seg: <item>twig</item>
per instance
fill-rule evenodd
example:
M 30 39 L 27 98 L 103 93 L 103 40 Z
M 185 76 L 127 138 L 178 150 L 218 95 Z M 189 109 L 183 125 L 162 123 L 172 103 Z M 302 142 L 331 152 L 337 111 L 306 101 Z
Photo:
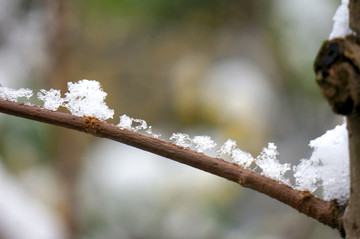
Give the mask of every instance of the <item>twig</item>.
M 336 202 L 327 202 L 313 196 L 307 191 L 301 191 L 297 190 L 268 178 L 250 170 L 247 170 L 236 164 L 230 163 L 218 158 L 214 158 L 158 139 L 112 125 L 92 117 L 79 117 L 64 113 L 51 111 L 35 106 L 31 106 L 19 103 L 11 102 L 0 99 L 0 112 L 7 114 L 25 118 L 87 133 L 99 137 L 111 139 L 176 161 L 224 178 L 237 183 L 243 186 L 267 195 L 284 203 L 294 208 L 300 212 L 342 232 L 343 231 L 342 220 L 343 208 L 339 206 Z

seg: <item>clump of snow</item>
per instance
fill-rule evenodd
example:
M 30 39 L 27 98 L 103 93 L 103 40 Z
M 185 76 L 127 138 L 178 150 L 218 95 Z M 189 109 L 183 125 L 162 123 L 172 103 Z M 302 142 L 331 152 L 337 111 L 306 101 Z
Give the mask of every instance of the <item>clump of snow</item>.
M 152 131 L 152 126 L 148 126 L 146 121 L 145 120 L 132 118 L 125 114 L 121 116 L 120 117 L 120 121 L 118 125 L 117 126 L 123 129 L 126 129 L 131 130 L 136 132 L 140 130 L 146 130 L 146 134 L 147 133 L 153 137 L 158 138 L 162 135 L 158 134 L 154 134 Z M 133 127 L 133 123 L 137 123 L 139 125 L 134 126 Z
M 195 136 L 192 140 L 192 142 L 194 146 L 196 151 L 199 152 L 204 152 L 206 150 L 214 148 L 216 145 L 216 143 L 208 136 Z
M 263 149 L 259 156 L 255 159 L 256 164 L 262 169 L 262 174 L 270 178 L 275 180 L 286 184 L 290 184 L 289 179 L 286 179 L 284 176 L 285 173 L 290 170 L 290 164 L 286 163 L 282 164 L 278 161 L 277 157 L 279 154 L 277 150 L 277 146 L 273 143 L 268 143 L 268 147 Z
M 132 128 L 132 118 L 128 116 L 125 114 L 121 116 L 120 117 L 120 121 L 118 125 L 117 126 L 123 129 L 127 129 L 131 130 Z
M 250 153 L 243 151 L 240 149 L 237 148 L 233 150 L 231 155 L 233 162 L 242 166 L 246 168 L 249 168 L 254 161 L 254 159 Z
M 350 179 L 349 174 L 349 164 L 348 135 L 346 127 L 346 121 L 344 124 L 328 131 L 323 135 L 314 140 L 310 141 L 310 147 L 314 149 L 312 156 L 308 159 L 302 159 L 298 165 L 293 167 L 296 188 L 300 190 L 307 190 L 312 193 L 320 187 L 323 192 L 323 196 L 324 200 L 329 200 L 336 199 L 341 204 L 345 203 L 349 197 Z M 102 90 L 99 82 L 86 80 L 82 80 L 76 83 L 68 82 L 68 91 L 65 98 L 61 98 L 61 94 L 59 90 L 51 89 L 48 91 L 42 89 L 37 95 L 40 100 L 44 101 L 44 109 L 57 110 L 60 106 L 67 107 L 72 114 L 79 116 L 92 116 L 104 120 L 108 119 L 113 117 L 114 111 L 108 108 L 104 101 L 107 93 Z M 255 159 L 251 154 L 238 148 L 234 140 L 228 139 L 217 151 L 220 156 L 230 156 L 232 162 L 252 170 L 257 168 L 261 169 L 261 174 L 280 182 L 290 185 L 289 179 L 285 178 L 285 173 L 290 170 L 290 163 L 281 164 L 277 158 L 279 154 L 275 143 L 269 143 Z M 189 135 L 181 133 L 174 133 L 169 139 L 177 145 L 187 148 L 191 148 L 199 152 L 214 148 L 217 144 L 208 136 L 196 136 L 192 138 Z M 152 127 L 147 124 L 145 120 L 132 118 L 124 114 L 120 117 L 120 121 L 117 126 L 121 128 L 136 131 L 143 130 L 150 135 L 157 138 L 161 135 L 152 133 Z M 28 100 L 33 94 L 32 90 L 23 88 L 17 90 L 5 87 L 0 85 L 0 98 L 3 99 L 16 102 L 20 97 L 26 97 Z M 348 2 L 344 0 L 342 5 L 339 8 L 334 18 L 336 20 L 345 14 L 343 8 Z
M 18 98 L 25 97 L 28 99 L 33 95 L 33 91 L 29 89 L 25 88 L 18 89 L 14 89 L 3 86 L 0 83 L 0 98 L 6 100 L 14 102 L 17 102 Z
M 66 97 L 66 101 L 64 106 L 69 109 L 72 114 L 78 116 L 83 116 L 83 115 L 96 117 L 101 120 L 105 120 L 113 117 L 114 114 L 114 110 L 108 108 L 104 101 L 106 97 L 107 93 L 102 90 L 100 83 L 96 81 L 92 81 L 84 79 L 79 81 L 76 83 L 68 82 L 68 91 L 70 92 L 65 93 Z
M 316 158 L 311 158 L 309 159 L 301 159 L 299 165 L 293 167 L 294 174 L 296 186 L 297 189 L 302 190 L 307 190 L 311 192 L 312 194 L 317 188 L 317 184 L 319 177 L 318 172 L 318 168 L 320 165 L 320 161 Z
M 333 18 L 334 23 L 332 31 L 329 36 L 329 40 L 332 39 L 339 37 L 343 37 L 341 38 L 347 37 L 345 36 L 351 34 L 354 32 L 350 29 L 349 22 L 349 7 L 348 9 L 349 1 L 347 0 L 342 0 L 341 4 L 337 9 Z
M 228 139 L 219 150 L 216 151 L 221 155 L 232 155 L 232 151 L 236 148 L 237 145 L 235 141 L 230 139 Z
M 179 146 L 187 148 L 193 148 L 198 152 L 203 152 L 206 150 L 214 148 L 217 144 L 208 136 L 196 136 L 191 139 L 189 135 L 188 134 L 178 133 L 173 133 L 170 139 L 173 143 Z
M 145 120 L 139 119 L 132 119 L 134 123 L 138 123 L 138 125 L 134 127 L 134 131 L 137 131 L 142 129 L 146 130 L 148 128 L 147 123 Z
M 233 139 L 228 139 L 222 146 L 221 148 L 216 151 L 221 155 L 229 155 L 231 158 L 231 162 L 233 162 L 246 168 L 249 168 L 253 162 L 254 160 L 250 153 L 243 151 L 240 149 L 235 147 L 237 146 L 236 141 L 232 140 Z
M 179 146 L 186 148 L 190 148 L 192 144 L 192 141 L 189 135 L 188 134 L 178 133 L 173 133 L 170 139 L 173 143 Z
M 320 186 L 322 186 L 323 192 L 324 200 L 329 200 L 336 199 L 341 204 L 345 203 L 349 197 L 350 189 L 349 152 L 348 149 L 348 135 L 346 127 L 346 121 L 341 125 L 336 127 L 332 130 L 327 131 L 323 136 L 321 136 L 310 142 L 310 147 L 314 149 L 312 155 L 309 160 L 303 159 L 299 165 L 294 167 L 297 188 L 301 190 L 308 190 L 311 192 L 315 191 Z
M 57 90 L 51 89 L 48 91 L 41 89 L 37 94 L 38 99 L 43 101 L 44 103 L 43 108 L 50 110 L 56 111 L 60 106 L 62 106 L 65 100 L 64 98 L 61 98 L 61 95 L 60 90 Z

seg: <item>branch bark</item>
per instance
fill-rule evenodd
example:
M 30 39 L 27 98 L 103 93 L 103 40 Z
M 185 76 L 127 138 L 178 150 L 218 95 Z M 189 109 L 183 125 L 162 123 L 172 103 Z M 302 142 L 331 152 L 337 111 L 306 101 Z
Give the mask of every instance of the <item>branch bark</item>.
M 214 158 L 164 141 L 135 132 L 117 127 L 92 117 L 79 117 L 64 113 L 51 111 L 39 107 L 1 100 L 0 98 L 0 112 L 7 114 L 75 130 L 89 134 L 97 137 L 106 138 L 126 144 L 173 160 L 207 172 L 229 180 L 251 189 L 267 195 L 284 203 L 292 207 L 300 212 L 342 232 L 343 232 L 342 220 L 343 208 L 334 201 L 328 202 L 315 197 L 307 191 L 301 191 L 297 190 L 268 178 L 250 170 L 246 170 L 238 165 L 230 163 L 218 158 Z

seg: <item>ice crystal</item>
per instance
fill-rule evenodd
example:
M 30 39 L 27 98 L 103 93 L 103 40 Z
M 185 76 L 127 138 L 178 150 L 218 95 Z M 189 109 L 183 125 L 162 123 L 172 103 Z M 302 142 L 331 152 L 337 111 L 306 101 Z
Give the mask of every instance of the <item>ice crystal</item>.
M 64 106 L 69 109 L 72 114 L 78 116 L 83 116 L 83 115 L 96 117 L 101 120 L 105 120 L 113 117 L 114 113 L 114 110 L 108 108 L 104 101 L 106 97 L 107 93 L 102 90 L 100 83 L 96 81 L 92 81 L 84 79 L 79 81 L 76 83 L 68 82 L 68 91 L 70 92 L 65 93 L 66 97 Z
M 190 136 L 188 134 L 178 133 L 173 133 L 171 137 L 170 138 L 171 141 L 175 144 L 182 147 L 187 148 L 191 147 L 192 143 Z
M 18 89 L 14 89 L 3 86 L 0 83 L 0 98 L 6 100 L 14 102 L 17 102 L 18 98 L 24 97 L 28 99 L 33 95 L 33 91 L 29 89 L 25 88 Z
M 192 140 L 192 142 L 194 145 L 196 151 L 199 152 L 204 152 L 206 150 L 214 148 L 216 145 L 216 143 L 208 136 L 195 136 Z
M 268 147 L 263 149 L 259 156 L 255 159 L 256 164 L 262 169 L 262 174 L 270 178 L 275 180 L 286 184 L 290 184 L 289 179 L 286 179 L 284 176 L 285 173 L 290 170 L 290 164 L 287 163 L 283 164 L 280 163 L 277 158 L 278 154 L 277 147 L 274 143 L 268 143 Z
M 310 142 L 310 147 L 314 149 L 310 159 L 302 159 L 299 165 L 294 167 L 297 188 L 303 190 L 308 190 L 311 192 L 315 191 L 320 186 L 322 186 L 324 200 L 328 200 L 337 199 L 338 203 L 344 204 L 349 197 L 350 187 L 349 154 L 348 147 L 348 135 L 346 127 L 346 121 L 341 125 L 336 127 L 332 130 L 328 131 L 323 135 Z
M 120 117 L 120 121 L 118 125 L 117 126 L 123 129 L 127 129 L 131 130 L 132 128 L 132 118 L 128 116 L 125 114 L 121 116 Z
M 43 101 L 44 103 L 43 107 L 46 109 L 55 111 L 60 107 L 58 106 L 62 106 L 65 100 L 64 98 L 61 98 L 61 95 L 60 90 L 57 90 L 51 89 L 48 91 L 41 89 L 40 92 L 37 93 L 37 97 L 38 99 Z
M 221 155 L 231 155 L 233 150 L 236 148 L 236 142 L 234 140 L 228 139 L 217 152 Z
M 233 150 L 232 151 L 232 155 L 231 155 L 233 162 L 242 166 L 246 168 L 249 168 L 254 161 L 254 159 L 251 155 L 250 153 L 242 151 L 242 150 L 237 148 Z
M 136 132 L 140 130 L 145 130 L 145 132 L 153 137 L 158 138 L 162 135 L 159 134 L 156 134 L 152 132 L 152 126 L 148 126 L 147 122 L 145 120 L 141 119 L 135 119 L 130 117 L 125 114 L 121 116 L 120 117 L 120 121 L 118 125 L 117 126 L 123 129 L 126 129 L 131 130 Z M 139 124 L 133 127 L 133 123 Z

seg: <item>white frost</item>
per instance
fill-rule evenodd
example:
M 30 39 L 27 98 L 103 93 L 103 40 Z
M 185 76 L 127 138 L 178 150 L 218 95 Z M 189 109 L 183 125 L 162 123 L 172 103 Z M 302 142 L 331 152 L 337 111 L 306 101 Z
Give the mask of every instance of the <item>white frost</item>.
M 17 102 L 18 98 L 25 97 L 28 99 L 33 95 L 33 91 L 29 89 L 22 88 L 17 90 L 3 86 L 0 83 L 0 98 L 6 100 L 14 102 Z
M 237 148 L 232 151 L 232 159 L 234 163 L 241 165 L 246 168 L 249 168 L 254 161 L 254 159 L 251 155 L 250 153 L 242 151 L 242 150 Z
M 195 146 L 195 150 L 198 152 L 204 152 L 206 150 L 214 148 L 216 145 L 216 143 L 208 136 L 195 136 L 192 140 L 193 145 Z
M 337 9 L 333 19 L 334 22 L 332 31 L 329 36 L 329 40 L 332 39 L 339 37 L 343 37 L 341 38 L 347 37 L 345 36 L 353 33 L 349 25 L 349 10 L 348 6 L 349 2 L 348 0 L 342 0 L 341 4 Z
M 62 96 L 61 95 L 60 90 L 57 90 L 51 89 L 48 91 L 41 89 L 37 94 L 38 99 L 43 101 L 44 103 L 43 107 L 46 109 L 56 111 L 59 107 L 63 105 L 65 99 L 60 97 Z
M 233 150 L 235 149 L 237 145 L 235 141 L 230 139 L 228 139 L 219 150 L 216 151 L 221 155 L 231 155 Z
M 283 164 L 280 163 L 277 158 L 278 154 L 277 147 L 274 143 L 268 143 L 268 147 L 263 149 L 259 156 L 255 159 L 256 164 L 262 169 L 262 174 L 270 178 L 275 180 L 286 184 L 290 184 L 289 179 L 284 178 L 284 174 L 289 170 L 290 170 L 290 164 L 287 163 Z
M 83 79 L 76 83 L 68 82 L 68 91 L 70 92 L 65 93 L 66 97 L 66 101 L 64 106 L 69 109 L 72 114 L 78 116 L 83 116 L 83 115 L 96 117 L 101 120 L 105 120 L 113 117 L 114 113 L 114 110 L 108 108 L 104 100 L 106 97 L 107 93 L 103 91 L 101 87 L 99 82 Z
M 170 139 L 173 143 L 177 145 L 186 148 L 190 148 L 192 144 L 192 142 L 190 136 L 186 134 L 180 133 L 173 133 Z
M 299 165 L 294 167 L 297 188 L 301 190 L 308 190 L 311 192 L 315 191 L 317 187 L 322 186 L 324 198 L 324 200 L 328 200 L 337 199 L 339 203 L 344 204 L 349 197 L 350 187 L 349 156 L 348 145 L 348 135 L 345 122 L 341 125 L 336 127 L 332 130 L 328 131 L 323 135 L 310 142 L 310 147 L 314 149 L 312 155 L 309 160 L 303 159 Z
M 120 121 L 118 125 L 117 126 L 123 129 L 127 129 L 131 130 L 132 128 L 132 118 L 128 116 L 125 114 L 121 116 L 120 117 Z
M 152 132 L 152 126 L 148 126 L 147 122 L 145 120 L 141 119 L 135 119 L 130 117 L 125 114 L 121 116 L 120 117 L 120 121 L 118 125 L 116 125 L 122 129 L 126 129 L 131 130 L 136 132 L 140 130 L 145 130 L 145 132 L 153 137 L 158 138 L 162 135 L 158 134 L 156 134 Z M 139 124 L 133 127 L 133 123 Z

